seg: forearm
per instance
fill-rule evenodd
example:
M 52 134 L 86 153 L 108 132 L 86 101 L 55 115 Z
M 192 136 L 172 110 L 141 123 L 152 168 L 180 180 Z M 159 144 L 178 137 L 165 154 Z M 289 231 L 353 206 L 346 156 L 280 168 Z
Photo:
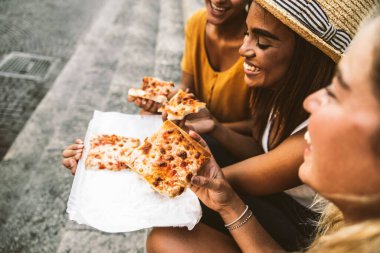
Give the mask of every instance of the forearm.
M 298 176 L 298 169 L 303 161 L 303 151 L 305 147 L 305 144 L 301 133 L 288 139 L 275 149 L 267 153 L 250 158 L 243 161 L 224 168 L 223 172 L 226 177 L 228 182 L 233 186 L 233 188 L 241 193 L 252 195 L 266 195 L 283 191 L 302 184 Z
M 245 159 L 256 155 L 262 153 L 261 149 L 257 142 L 250 136 L 240 134 L 220 123 L 216 122 L 215 128 L 210 134 L 213 138 L 217 140 L 221 145 L 238 158 Z
M 252 119 L 247 119 L 249 120 L 245 120 L 233 122 L 223 123 L 223 125 L 232 130 L 239 133 L 246 135 L 251 135 L 252 133 L 253 122 Z

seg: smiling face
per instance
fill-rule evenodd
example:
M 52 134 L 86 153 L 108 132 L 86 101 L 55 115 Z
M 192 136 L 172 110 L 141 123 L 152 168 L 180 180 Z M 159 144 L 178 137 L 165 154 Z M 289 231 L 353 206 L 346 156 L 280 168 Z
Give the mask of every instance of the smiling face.
M 304 103 L 305 109 L 311 113 L 308 129 L 308 134 L 304 135 L 309 147 L 304 152 L 304 162 L 300 168 L 299 173 L 301 179 L 336 204 L 350 204 L 351 208 L 359 208 L 359 203 L 350 203 L 355 198 L 363 196 L 376 196 L 380 194 L 380 158 L 371 145 L 375 136 L 380 134 L 380 103 L 374 92 L 374 84 L 372 70 L 375 41 L 380 42 L 376 39 L 377 33 L 372 23 L 363 28 L 339 64 L 336 74 L 330 86 L 324 90 L 320 90 L 307 98 Z M 347 196 L 351 197 L 349 201 Z
M 246 0 L 205 0 L 205 3 L 207 11 L 207 19 L 209 23 L 216 25 L 220 25 L 225 24 L 234 19 L 238 17 L 239 18 L 245 15 L 245 5 L 249 2 Z
M 295 42 L 295 36 L 294 32 L 257 4 L 253 3 L 250 8 L 246 22 L 247 26 L 247 33 L 245 37 L 244 42 L 239 51 L 240 55 L 245 58 L 244 68 L 245 74 L 245 81 L 249 87 L 265 87 L 274 88 L 277 84 L 284 76 L 289 67 L 293 55 Z

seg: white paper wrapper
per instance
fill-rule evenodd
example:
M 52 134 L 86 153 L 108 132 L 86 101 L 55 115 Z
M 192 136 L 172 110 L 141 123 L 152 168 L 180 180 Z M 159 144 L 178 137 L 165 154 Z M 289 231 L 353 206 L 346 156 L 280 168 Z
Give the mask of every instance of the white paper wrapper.
M 190 230 L 198 223 L 201 217 L 201 209 L 199 201 L 195 194 L 187 188 L 182 195 L 175 198 L 168 198 L 157 193 L 142 179 L 132 171 L 122 171 L 116 172 L 103 170 L 97 171 L 85 169 L 84 163 L 89 147 L 89 139 L 96 134 L 114 134 L 143 139 L 149 136 L 163 124 L 160 116 L 151 116 L 129 115 L 112 112 L 103 112 L 95 111 L 93 118 L 90 122 L 85 139 L 85 147 L 82 158 L 79 162 L 68 202 L 67 210 L 70 219 L 80 224 L 85 224 L 105 232 L 126 232 L 153 227 L 186 227 Z

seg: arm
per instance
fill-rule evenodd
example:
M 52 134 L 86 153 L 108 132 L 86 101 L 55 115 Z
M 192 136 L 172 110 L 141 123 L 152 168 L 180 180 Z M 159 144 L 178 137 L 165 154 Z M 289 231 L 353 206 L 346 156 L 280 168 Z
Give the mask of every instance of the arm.
M 210 113 L 207 109 L 203 109 L 198 113 L 189 115 L 186 119 L 185 126 L 194 131 L 200 134 L 208 134 L 218 141 L 221 145 L 238 158 L 245 159 L 262 153 L 261 145 L 250 136 L 240 134 L 228 127 L 223 124 L 218 122 Z
M 236 192 L 232 188 L 226 180 L 221 169 L 220 169 L 213 158 L 199 171 L 198 175 L 193 177 L 191 181 L 191 188 L 193 191 L 205 205 L 219 213 L 223 219 L 225 224 L 227 224 L 233 221 L 243 213 L 245 209 L 245 205 Z M 245 224 L 240 227 L 230 231 L 232 236 L 242 252 L 284 252 L 281 248 L 262 227 L 258 221 L 252 216 Z M 205 142 L 198 135 L 190 131 L 190 135 L 202 145 L 207 147 Z M 247 212 L 237 223 L 237 224 L 248 217 Z
M 242 159 L 246 159 L 259 154 L 263 152 L 260 145 L 253 137 L 245 135 L 238 133 L 231 128 L 225 125 L 218 122 L 214 118 L 215 126 L 213 131 L 209 133 L 215 139 L 224 147 L 230 152 L 237 157 Z
M 252 135 L 253 121 L 252 119 L 247 119 L 249 120 L 246 120 L 234 122 L 223 123 L 223 125 L 236 132 L 246 135 Z
M 236 190 L 243 193 L 247 193 L 251 195 L 264 195 L 283 191 L 301 184 L 298 175 L 298 169 L 303 161 L 303 152 L 306 146 L 303 136 L 304 131 L 301 132 L 289 137 L 277 147 L 268 153 L 256 156 L 225 168 L 224 167 L 223 171 L 228 181 L 232 186 Z

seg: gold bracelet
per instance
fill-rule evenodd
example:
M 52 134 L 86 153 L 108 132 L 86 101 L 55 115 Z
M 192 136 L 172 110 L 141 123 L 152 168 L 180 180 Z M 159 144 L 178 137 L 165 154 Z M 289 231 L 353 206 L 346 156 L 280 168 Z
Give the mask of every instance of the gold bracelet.
M 229 231 L 239 228 L 245 224 L 252 216 L 253 213 L 250 209 L 249 212 L 250 212 L 249 214 L 242 222 L 236 225 L 231 227 L 232 226 L 227 227 L 227 228 Z

